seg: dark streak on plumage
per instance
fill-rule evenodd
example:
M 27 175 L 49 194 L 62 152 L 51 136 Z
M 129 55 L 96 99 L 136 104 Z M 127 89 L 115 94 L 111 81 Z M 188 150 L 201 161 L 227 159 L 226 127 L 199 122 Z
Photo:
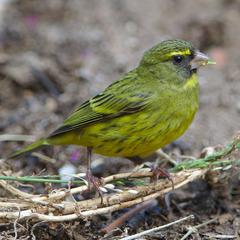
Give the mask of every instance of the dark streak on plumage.
M 119 148 L 114 152 L 117 154 L 123 151 L 124 149 L 125 148 L 121 147 Z

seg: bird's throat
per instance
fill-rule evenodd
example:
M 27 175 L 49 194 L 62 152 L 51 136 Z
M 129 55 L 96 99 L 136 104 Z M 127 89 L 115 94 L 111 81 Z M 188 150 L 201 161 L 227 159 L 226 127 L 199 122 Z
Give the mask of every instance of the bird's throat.
M 184 89 L 189 89 L 198 87 L 198 81 L 196 73 L 193 73 L 186 81 L 184 85 Z

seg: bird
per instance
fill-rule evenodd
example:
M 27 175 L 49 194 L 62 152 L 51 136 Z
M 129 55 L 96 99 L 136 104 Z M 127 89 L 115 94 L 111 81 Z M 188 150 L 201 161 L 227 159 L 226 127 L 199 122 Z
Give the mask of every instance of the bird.
M 43 146 L 48 145 L 81 145 L 87 147 L 88 157 L 88 171 L 91 172 L 91 154 L 94 152 L 106 156 L 132 158 L 139 156 L 143 157 L 148 155 L 177 139 L 188 129 L 199 107 L 199 84 L 197 73 L 199 67 L 216 63 L 193 46 L 190 42 L 179 39 L 173 39 L 160 42 L 145 52 L 137 67 L 125 74 L 106 88 L 105 90 L 81 104 L 63 122 L 59 127 L 45 138 L 40 139 L 24 148 L 13 153 L 9 158 L 14 158 Z

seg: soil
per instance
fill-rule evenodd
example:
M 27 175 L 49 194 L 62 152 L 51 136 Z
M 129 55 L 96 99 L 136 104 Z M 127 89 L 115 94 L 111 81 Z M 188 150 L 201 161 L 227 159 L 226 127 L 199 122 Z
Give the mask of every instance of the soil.
M 15 0 L 9 1 L 1 0 L 0 7 L 0 134 L 20 134 L 31 135 L 37 138 L 44 136 L 55 129 L 76 106 L 102 90 L 124 73 L 137 65 L 144 51 L 155 44 L 165 39 L 176 38 L 186 39 L 216 60 L 218 64 L 201 69 L 199 73 L 201 89 L 199 112 L 190 128 L 179 141 L 167 147 L 166 151 L 199 157 L 205 147 L 227 144 L 240 128 L 240 60 L 240 27 L 240 0 L 200 0 L 196 1 L 186 0 L 147 0 L 98 1 L 94 0 L 63 0 L 39 1 Z M 191 235 L 188 239 L 216 239 L 211 235 L 231 235 L 238 236 L 240 220 L 239 215 L 238 180 L 234 179 L 231 185 L 235 192 L 220 198 L 206 180 L 199 180 L 174 193 L 171 199 L 171 209 L 166 211 L 164 202 L 159 199 L 156 207 L 141 214 L 144 216 L 126 223 L 114 234 L 119 237 L 124 231 L 131 234 L 167 223 L 172 220 L 194 213 L 196 217 L 195 222 L 191 221 L 164 231 L 146 239 L 180 239 L 187 231 L 187 226 L 201 223 L 218 216 L 218 221 L 201 228 L 198 233 Z M 101 239 L 100 229 L 124 212 L 117 213 L 61 224 L 42 223 L 35 227 L 35 234 L 38 239 Z M 54 166 L 29 156 L 20 161 L 15 159 L 8 163 L 14 171 L 24 176 L 43 171 L 47 174 L 58 174 L 60 169 L 70 161 L 77 171 L 86 169 L 84 149 L 76 150 L 76 147 L 71 146 L 64 148 L 56 147 L 52 150 L 47 149 L 44 153 L 57 157 L 58 161 Z M 95 174 L 102 176 L 129 170 L 135 166 L 130 160 L 104 158 L 100 156 L 94 156 L 96 164 Z M 0 142 L 0 159 L 21 146 L 23 142 Z M 6 239 L 14 234 L 12 223 L 3 223 L 0 227 L 0 239 Z M 19 239 L 30 239 L 30 223 L 24 223 L 19 234 Z M 76 154 L 80 156 L 75 159 Z

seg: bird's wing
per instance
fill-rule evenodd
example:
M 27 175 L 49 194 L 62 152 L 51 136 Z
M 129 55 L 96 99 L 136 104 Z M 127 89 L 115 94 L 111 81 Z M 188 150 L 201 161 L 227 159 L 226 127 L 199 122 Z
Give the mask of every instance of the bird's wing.
M 117 117 L 122 115 L 131 114 L 141 110 L 149 103 L 150 98 L 151 94 L 136 93 L 132 93 L 126 89 L 120 94 L 116 95 L 110 89 L 112 88 L 108 88 L 102 93 L 92 98 L 88 101 L 84 103 L 73 112 L 73 114 L 68 117 L 59 128 L 54 131 L 50 136 L 56 136 L 56 135 L 77 129 L 79 129 L 93 123 L 98 122 Z

